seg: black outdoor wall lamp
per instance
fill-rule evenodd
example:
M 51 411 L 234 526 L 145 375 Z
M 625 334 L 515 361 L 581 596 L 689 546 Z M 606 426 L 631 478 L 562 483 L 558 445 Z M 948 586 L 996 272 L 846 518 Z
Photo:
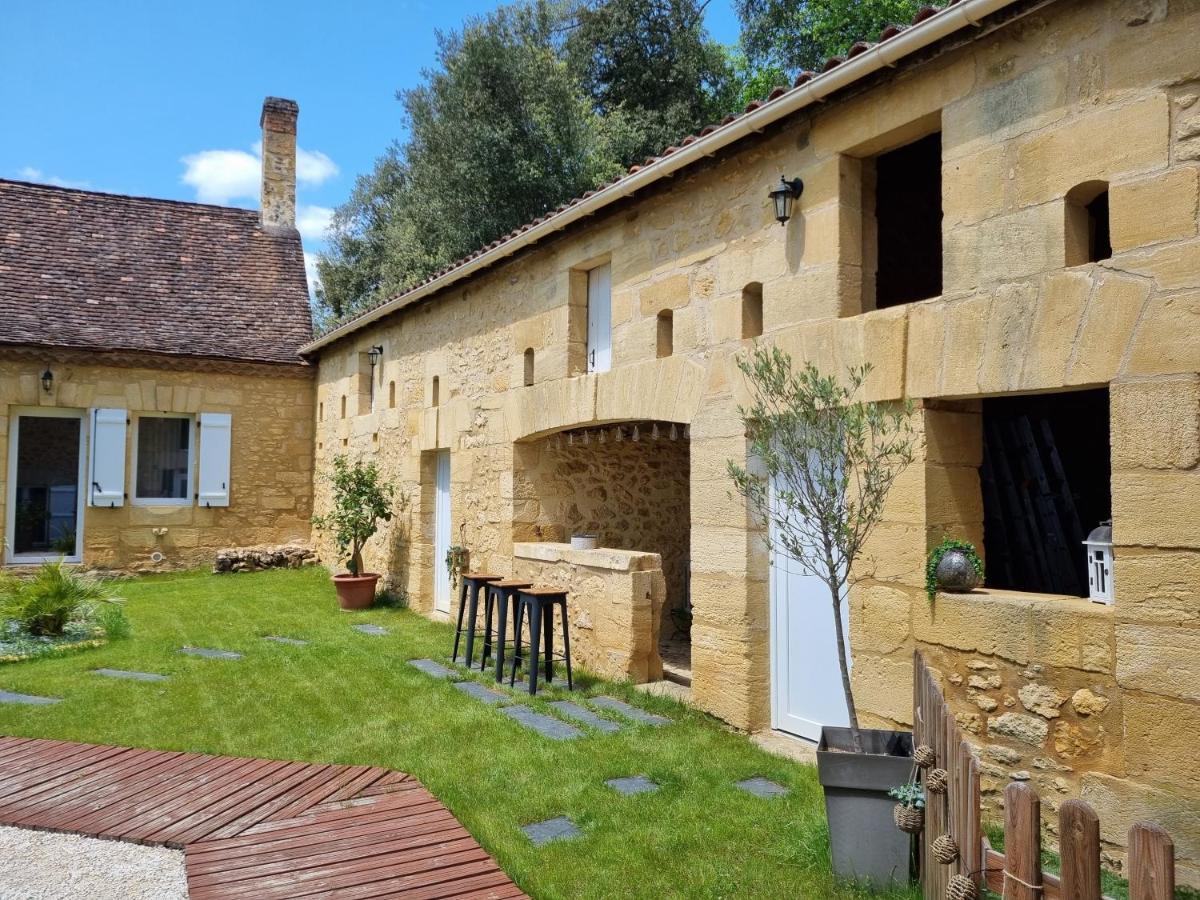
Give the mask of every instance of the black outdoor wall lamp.
M 50 393 L 53 388 L 53 382 L 54 378 L 53 374 L 49 368 L 47 368 L 42 375 L 41 378 L 42 387 L 46 393 Z
M 804 186 L 800 178 L 789 180 L 781 175 L 779 182 L 769 193 L 774 205 L 776 219 L 783 225 L 791 218 L 791 209 L 793 201 L 802 194 Z
M 383 353 L 383 345 L 373 345 L 368 351 L 367 355 L 370 366 L 373 368 L 377 365 Z

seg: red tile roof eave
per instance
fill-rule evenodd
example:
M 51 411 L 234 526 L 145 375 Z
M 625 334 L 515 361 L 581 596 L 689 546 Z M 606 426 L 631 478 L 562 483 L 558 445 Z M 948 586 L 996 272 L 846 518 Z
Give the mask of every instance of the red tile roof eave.
M 110 355 L 143 356 L 149 361 L 153 359 L 236 364 L 240 363 L 265 366 L 290 367 L 304 369 L 313 368 L 312 362 L 299 354 L 293 359 L 265 356 L 226 355 L 176 352 L 132 346 L 99 346 L 68 343 L 16 341 L 0 341 L 0 351 L 17 349 L 33 351 L 43 351 L 47 354 L 55 351 L 98 355 L 96 365 L 104 365 L 106 357 Z
M 422 282 L 355 314 L 351 319 L 335 325 L 299 350 L 306 357 L 376 321 L 488 268 L 519 251 L 666 176 L 695 163 L 850 84 L 968 26 L 979 26 L 982 18 L 1016 3 L 1020 0 L 950 0 L 945 7 L 922 6 L 915 15 L 911 27 L 887 26 L 876 44 L 856 43 L 845 57 L 831 57 L 819 73 L 801 72 L 792 88 L 775 88 L 766 101 L 752 101 L 741 115 L 731 114 L 720 123 L 703 128 L 699 137 L 691 135 L 642 164 L 631 166 L 627 174 L 576 198 L 427 277 Z M 901 34 L 913 43 L 911 47 L 896 40 Z

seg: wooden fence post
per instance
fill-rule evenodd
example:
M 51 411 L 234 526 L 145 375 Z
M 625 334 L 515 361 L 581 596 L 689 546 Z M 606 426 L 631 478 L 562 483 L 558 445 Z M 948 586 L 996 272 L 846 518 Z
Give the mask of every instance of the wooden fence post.
M 1012 782 L 1004 789 L 1005 811 L 1005 861 L 1003 895 L 1007 900 L 1042 900 L 1040 798 L 1030 786 L 1022 782 Z
M 1131 827 L 1129 833 L 1129 848 L 1128 875 L 1130 900 L 1173 900 L 1175 887 L 1174 868 L 1174 848 L 1172 838 L 1165 830 L 1151 823 L 1138 822 Z
M 1059 821 L 1059 833 L 1061 864 L 1061 897 L 1065 900 L 1101 900 L 1100 874 L 1100 840 L 1098 815 L 1085 803 L 1078 800 L 1067 800 L 1060 806 Z

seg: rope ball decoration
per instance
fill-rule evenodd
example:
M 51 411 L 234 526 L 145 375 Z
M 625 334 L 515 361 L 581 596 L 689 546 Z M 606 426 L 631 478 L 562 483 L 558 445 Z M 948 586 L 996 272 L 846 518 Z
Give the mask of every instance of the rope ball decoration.
M 930 848 L 933 856 L 940 863 L 947 865 L 953 864 L 959 858 L 959 848 L 954 838 L 948 834 L 943 834 L 933 841 Z
M 977 884 L 969 876 L 962 874 L 956 874 L 949 879 L 945 894 L 946 900 L 978 900 L 979 892 Z
M 913 751 L 913 760 L 915 764 L 921 768 L 926 769 L 932 767 L 936 762 L 936 754 L 932 747 L 926 744 L 921 744 Z
M 926 773 L 925 780 L 925 787 L 928 792 L 938 794 L 942 794 L 946 793 L 948 784 L 948 771 L 942 768 L 933 768 Z

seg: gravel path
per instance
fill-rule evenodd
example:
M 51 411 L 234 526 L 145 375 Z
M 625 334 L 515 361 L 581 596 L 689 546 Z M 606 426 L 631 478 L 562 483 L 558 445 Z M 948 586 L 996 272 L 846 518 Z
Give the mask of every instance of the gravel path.
M 183 851 L 158 847 L 149 847 L 131 843 L 0 826 L 0 900 L 184 900 L 187 896 Z

